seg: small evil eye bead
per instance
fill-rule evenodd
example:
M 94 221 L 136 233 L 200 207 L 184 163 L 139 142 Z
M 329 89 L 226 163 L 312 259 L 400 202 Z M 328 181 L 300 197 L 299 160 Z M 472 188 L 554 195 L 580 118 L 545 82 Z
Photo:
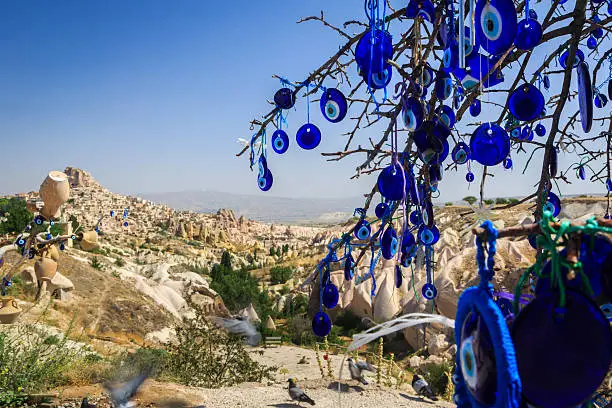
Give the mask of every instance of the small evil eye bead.
M 430 300 L 434 299 L 437 295 L 437 290 L 434 285 L 430 283 L 426 283 L 423 287 L 422 289 L 422 293 L 425 298 L 429 300 Z
M 22 247 L 25 245 L 25 239 L 21 238 L 18 240 L 17 241 L 17 246 Z
M 599 27 L 596 27 L 591 33 L 592 36 L 597 39 L 601 39 L 603 37 L 604 33 L 604 32 L 603 28 Z
M 49 232 L 46 236 L 47 241 L 48 240 L 52 239 L 52 236 Z
M 470 183 L 474 181 L 475 178 L 473 173 L 472 172 L 468 172 L 466 175 L 466 181 Z
M 476 117 L 481 113 L 481 110 L 482 108 L 480 100 L 476 99 L 470 104 L 469 111 L 471 116 Z
M 286 132 L 280 129 L 278 129 L 273 133 L 272 138 L 272 147 L 274 151 L 278 154 L 283 154 L 288 150 L 289 144 L 289 140 L 288 136 Z
M 27 230 L 25 231 L 30 231 L 32 228 L 32 226 L 28 224 L 25 229 Z
M 28 253 L 28 257 L 29 259 L 33 259 L 35 255 L 35 252 L 33 251 L 29 251 Z
M 505 158 L 503 162 L 503 167 L 506 169 L 511 169 L 513 164 L 511 158 Z
M 62 243 L 63 244 L 60 244 L 59 248 L 62 252 L 63 251 L 65 250 L 65 245 Z
M 40 216 L 36 216 L 34 220 L 37 225 L 42 225 L 43 221 L 43 218 Z
M 543 84 L 545 89 L 549 89 L 550 87 L 550 80 L 549 76 L 545 75 L 543 78 Z
M 50 226 L 54 226 L 55 224 L 55 223 L 52 219 L 50 222 Z
M 597 93 L 594 98 L 594 104 L 597 108 L 601 108 L 605 107 L 608 101 L 606 96 L 604 94 L 598 93 Z
M 458 374 L 454 373 L 452 377 L 452 382 L 455 386 L 456 385 L 460 384 L 461 380 L 461 378 Z
M 129 225 L 129 224 L 127 221 L 123 223 L 124 228 L 125 227 L 128 227 Z
M 355 229 L 355 235 L 357 239 L 361 240 L 365 240 L 369 238 L 370 237 L 371 229 L 370 223 L 364 220 L 363 220 L 358 223 L 358 224 Z
M 591 36 L 590 36 L 587 41 L 587 48 L 594 50 L 596 47 L 597 49 L 597 40 L 595 37 Z
M 521 138 L 521 130 L 520 128 L 516 128 L 512 130 L 510 136 L 513 138 L 517 138 L 517 139 Z
M 536 125 L 535 129 L 534 130 L 536 134 L 537 135 L 541 137 L 545 136 L 546 134 L 546 130 L 545 126 L 540 123 L 541 124 Z
M 586 176 L 586 172 L 585 171 L 584 166 L 579 166 L 578 169 L 577 173 L 579 179 L 580 178 L 581 180 L 585 180 Z
M 112 209 L 110 212 L 110 216 L 113 217 L 114 217 L 115 213 Z
M 72 234 L 74 235 L 71 235 L 71 239 L 74 240 L 78 239 L 77 238 L 76 235 Z

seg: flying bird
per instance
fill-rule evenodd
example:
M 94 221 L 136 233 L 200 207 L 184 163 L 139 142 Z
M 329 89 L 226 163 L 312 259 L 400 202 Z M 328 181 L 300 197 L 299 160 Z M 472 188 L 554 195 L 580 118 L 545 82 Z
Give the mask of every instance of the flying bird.
M 289 385 L 288 390 L 290 397 L 292 401 L 298 401 L 298 406 L 303 402 L 309 403 L 311 405 L 315 406 L 315 401 L 306 395 L 305 391 L 296 385 L 295 381 L 291 377 L 288 381 Z
M 362 372 L 365 371 L 375 372 L 375 368 L 371 364 L 366 361 L 362 361 L 355 363 L 351 357 L 347 359 L 350 374 L 352 379 L 360 382 L 364 385 L 368 385 L 368 383 L 365 379 Z
M 261 341 L 261 334 L 257 330 L 251 323 L 246 320 L 238 319 L 228 319 L 217 317 L 213 317 L 214 322 L 220 327 L 225 329 L 229 333 L 234 335 L 246 337 L 246 341 L 248 345 L 253 346 L 257 346 Z
M 420 395 L 427 397 L 434 401 L 439 400 L 435 396 L 432 390 L 427 381 L 418 375 L 413 375 L 412 386 L 419 396 Z
M 135 405 L 129 401 L 135 395 L 139 388 L 149 376 L 151 372 L 151 368 L 145 368 L 140 374 L 126 382 L 120 387 L 112 387 L 107 383 L 103 384 L 104 389 L 108 392 L 115 408 L 127 408 Z

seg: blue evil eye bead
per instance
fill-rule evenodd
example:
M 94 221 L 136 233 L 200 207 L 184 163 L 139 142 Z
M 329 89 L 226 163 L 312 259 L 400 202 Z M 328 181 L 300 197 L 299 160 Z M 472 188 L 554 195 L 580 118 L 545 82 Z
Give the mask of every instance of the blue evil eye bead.
M 331 309 L 337 306 L 339 298 L 339 294 L 338 289 L 333 283 L 327 283 L 323 289 L 323 293 L 322 296 L 323 300 L 323 304 L 326 308 Z
M 475 177 L 473 173 L 472 172 L 468 172 L 465 177 L 467 182 L 470 183 L 474 181 Z
M 415 97 L 410 97 L 406 99 L 402 108 L 402 117 L 404 124 L 405 128 L 410 131 L 414 131 L 418 129 L 423 122 L 424 114 L 424 110 L 422 105 L 419 99 Z
M 422 224 L 422 217 L 420 212 L 421 211 L 415 210 L 410 213 L 409 218 L 410 223 L 415 226 Z
M 26 241 L 24 240 L 26 239 L 20 238 L 19 238 L 16 243 L 18 247 L 22 247 L 25 246 Z
M 45 240 L 49 240 L 52 239 L 52 235 L 49 233 L 48 233 L 45 238 L 47 239 Z
M 489 330 L 484 320 L 475 310 L 468 314 L 463 323 L 461 330 L 461 336 L 459 344 L 459 362 L 464 381 L 468 391 L 475 400 L 485 406 L 493 406 L 496 400 L 497 386 L 497 372 L 495 356 L 495 350 Z
M 315 335 L 319 337 L 324 337 L 328 335 L 331 331 L 332 325 L 331 319 L 329 317 L 325 312 L 319 311 L 314 316 L 312 322 L 312 329 Z
M 128 227 L 129 226 L 129 222 L 125 221 L 123 224 L 124 227 Z M 271 177 L 271 172 L 270 175 Z
M 50 226 L 54 226 L 55 224 L 56 223 L 52 220 L 49 222 Z
M 499 164 L 507 157 L 510 150 L 510 140 L 505 130 L 497 124 L 491 123 L 483 123 L 473 133 L 470 140 L 470 144 L 471 158 L 481 164 L 488 166 L 493 166 Z
M 39 215 L 34 218 L 34 220 L 35 224 L 39 225 L 43 225 L 42 224 L 44 220 L 42 216 Z
M 390 82 L 392 78 L 392 70 L 391 66 L 387 64 L 383 70 L 379 72 L 374 72 L 370 74 L 369 83 L 366 77 L 364 79 L 369 85 L 372 89 L 382 89 L 386 87 Z
M 544 75 L 543 80 L 543 84 L 546 90 L 550 88 L 550 79 L 548 75 Z
M 435 22 L 435 11 L 434 4 L 429 0 L 410 0 L 406 8 L 406 17 L 413 19 L 418 17 L 422 17 L 425 20 L 431 23 Z
M 537 124 L 534 130 L 536 135 L 542 137 L 546 135 L 546 128 L 541 124 Z
M 596 27 L 591 33 L 592 36 L 597 39 L 601 39 L 603 37 L 604 33 L 604 32 L 603 28 L 599 27 Z
M 434 75 L 434 71 L 427 65 L 425 65 L 420 73 L 420 76 L 419 74 L 415 74 L 414 81 L 418 84 L 425 88 L 429 87 L 433 82 L 435 78 Z
M 579 166 L 577 170 L 577 177 L 582 180 L 585 180 L 586 178 L 586 174 L 584 166 Z
M 522 138 L 522 134 L 520 126 L 519 128 L 515 128 L 511 131 L 510 136 L 510 137 L 518 139 L 520 139 Z
M 62 243 L 59 245 L 59 249 L 62 251 L 66 250 L 65 249 L 65 245 L 66 244 Z
M 518 49 L 527 50 L 531 50 L 540 43 L 542 36 L 542 28 L 540 24 L 537 20 L 531 18 L 527 18 L 519 22 L 518 25 L 516 37 L 513 41 Z
M 590 36 L 587 41 L 587 48 L 594 50 L 597 46 L 597 39 L 592 36 Z
M 273 178 L 272 174 L 269 169 L 266 169 L 266 171 L 264 175 L 259 177 L 258 180 L 258 185 L 261 191 L 268 191 L 272 186 L 273 182 Z
M 511 47 L 516 36 L 517 30 L 517 15 L 513 0 L 479 0 L 476 4 L 475 12 L 476 30 L 476 35 L 479 40 L 480 45 L 488 52 L 493 55 L 502 54 Z
M 258 163 L 258 177 L 263 177 L 268 169 L 267 165 L 267 161 L 266 157 L 262 154 L 259 158 Z M 125 211 L 123 217 L 125 220 L 126 216 Z
M 448 42 L 447 46 L 444 51 L 443 56 L 443 66 L 446 71 L 453 71 L 458 67 L 459 63 L 459 47 L 457 41 L 453 38 Z
M 380 203 L 376 206 L 375 210 L 375 214 L 377 218 L 382 219 L 387 211 L 388 211 L 389 206 L 385 203 Z
M 323 95 L 320 100 L 320 108 L 323 115 L 327 120 L 333 123 L 337 123 L 343 120 L 347 113 L 348 105 L 345 97 L 342 92 L 334 88 L 328 88 L 323 93 Z
M 520 139 L 529 141 L 533 140 L 533 132 L 532 132 L 530 127 L 528 126 L 524 126 L 521 132 Z
M 488 74 L 489 70 L 499 61 L 499 58 L 494 56 L 489 58 L 477 53 L 472 53 L 466 60 L 467 69 L 458 69 L 454 71 L 455 76 L 460 80 L 464 89 L 470 90 L 474 88 L 480 83 L 480 79 L 483 78 L 482 86 L 486 89 L 497 85 L 504 82 L 504 76 L 499 68 L 495 70 L 489 75 Z
M 594 98 L 594 104 L 597 108 L 601 108 L 605 107 L 608 101 L 606 96 L 604 94 L 598 93 L 597 93 Z
M 299 128 L 296 134 L 296 140 L 298 144 L 302 149 L 309 150 L 316 148 L 319 144 L 321 140 L 321 133 L 317 126 L 307 123 Z
M 425 298 L 429 300 L 433 300 L 437 295 L 437 290 L 435 286 L 431 283 L 427 283 L 423 285 L 422 290 L 422 294 Z
M 279 109 L 283 109 L 286 110 L 290 109 L 294 106 L 296 98 L 294 93 L 290 88 L 283 87 L 276 92 L 274 96 L 274 101 L 276 105 Z
M 474 99 L 474 101 L 470 104 L 469 111 L 470 115 L 473 117 L 477 117 L 481 112 L 482 107 L 479 99 Z
M 423 223 L 426 227 L 431 228 L 434 226 L 434 218 L 433 207 L 430 200 L 426 197 L 423 201 L 422 206 L 422 210 L 421 212 L 423 220 Z
M 73 241 L 77 239 L 77 236 L 73 234 L 72 236 L 71 234 L 71 238 Z
M 555 290 L 539 294 L 517 316 L 512 327 L 511 336 L 515 347 L 517 364 L 524 398 L 529 404 L 544 408 L 570 407 L 579 406 L 590 398 L 600 385 L 608 372 L 612 356 L 612 333 L 609 322 L 599 307 L 590 299 L 578 291 L 566 287 L 566 304 L 563 310 L 555 310 L 559 300 L 559 293 Z
M 115 214 L 114 210 L 111 210 L 110 212 L 110 216 L 113 217 L 115 216 Z
M 612 191 L 612 181 L 609 177 L 606 182 L 607 190 L 608 191 Z
M 376 30 L 367 30 L 358 42 L 355 51 L 355 58 L 358 66 L 362 73 L 379 73 L 385 70 L 388 65 L 386 61 L 391 59 L 393 55 L 392 36 L 388 32 L 378 29 Z
M 513 164 L 512 159 L 508 157 L 509 158 L 504 159 L 503 163 L 503 167 L 506 169 L 511 169 Z
M 577 65 L 578 91 L 578 97 L 580 117 L 582 127 L 584 132 L 588 133 L 592 127 L 593 115 L 593 92 L 589 69 L 586 62 L 582 61 Z
M 466 26 L 465 29 L 465 40 L 464 42 L 465 56 L 468 57 L 472 55 L 472 53 L 476 53 L 480 46 L 480 44 L 478 41 L 478 37 L 475 36 L 474 41 L 474 45 L 472 45 L 472 33 L 470 32 L 470 28 Z
M 451 155 L 454 162 L 459 165 L 465 164 L 469 160 L 470 156 L 470 151 L 469 147 L 466 143 L 462 142 L 458 142 L 456 146 L 453 149 Z
M 34 250 L 30 250 L 27 254 L 29 259 L 33 259 L 35 257 L 36 253 Z
M 363 219 L 362 218 L 357 224 L 354 230 L 354 234 L 357 239 L 361 240 L 365 240 L 369 238 L 371 233 L 371 226 L 367 220 Z
M 579 49 L 577 49 L 575 55 L 573 66 L 572 68 L 576 68 L 580 62 L 584 61 L 584 53 Z M 564 70 L 566 68 L 567 60 L 569 56 L 569 50 L 565 50 L 559 57 L 559 63 Z
M 344 270 L 344 274 L 345 280 L 349 281 L 353 279 L 354 275 L 354 260 L 351 254 L 349 253 L 346 258 L 345 261 Z
M 100 231 L 99 227 L 97 227 L 94 229 L 96 233 L 99 233 Z
M 272 140 L 272 147 L 275 152 L 279 154 L 283 154 L 288 150 L 289 144 L 289 139 L 287 133 L 281 129 L 277 129 L 272 135 L 271 142 Z
M 392 259 L 397 253 L 399 246 L 398 238 L 397 233 L 393 227 L 389 225 L 383 234 L 381 238 L 381 242 L 382 256 L 386 259 Z
M 548 194 L 546 203 L 544 205 L 544 210 L 546 211 L 550 211 L 555 218 L 560 212 L 561 208 L 561 202 L 558 196 L 552 192 L 549 192 Z
M 446 105 L 442 105 L 436 112 L 440 121 L 447 127 L 452 130 L 456 122 L 456 117 L 453 109 Z
M 403 280 L 403 275 L 402 270 L 399 264 L 396 264 L 395 269 L 395 286 L 396 288 L 400 288 L 402 284 Z
M 528 83 L 525 83 L 513 91 L 508 100 L 508 105 L 511 112 L 516 118 L 522 121 L 529 121 L 538 117 L 541 113 L 545 103 L 542 93 L 534 86 Z
M 537 239 L 536 241 L 537 236 L 535 235 L 529 235 L 527 238 L 529 243 L 532 248 L 537 249 Z
M 529 14 L 528 12 L 529 18 L 536 20 L 538 19 L 537 13 L 533 9 L 529 9 Z
M 413 257 L 416 250 L 416 241 L 412 233 L 407 229 L 405 229 L 403 235 L 402 233 L 401 250 L 402 254 Z
M 435 225 L 430 228 L 423 225 L 419 229 L 417 234 L 419 241 L 422 245 L 431 246 L 438 242 L 440 235 L 438 228 Z
M 443 72 L 439 72 L 438 76 L 436 80 L 435 87 L 436 96 L 441 100 L 446 100 L 451 96 L 453 88 L 452 79 L 449 75 Z
M 388 166 L 379 173 L 377 184 L 380 194 L 385 198 L 392 201 L 397 201 L 403 199 L 405 192 L 405 188 L 406 176 L 402 166 L 398 163 Z

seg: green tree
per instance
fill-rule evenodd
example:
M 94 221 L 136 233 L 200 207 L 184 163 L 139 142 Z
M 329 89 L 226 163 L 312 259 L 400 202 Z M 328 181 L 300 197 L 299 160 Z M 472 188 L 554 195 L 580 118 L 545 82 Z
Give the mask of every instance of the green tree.
M 269 256 L 275 256 L 276 254 L 275 248 L 274 247 L 270 247 L 269 254 Z
M 0 217 L 5 217 L 7 221 L 0 221 L 0 233 L 5 234 L 22 232 L 28 223 L 33 219 L 33 215 L 26 208 L 26 201 L 16 197 L 8 199 L 0 199 Z
M 490 199 L 485 199 L 484 202 L 485 204 L 490 205 L 494 203 L 494 200 Z
M 293 268 L 289 267 L 276 266 L 271 268 L 270 273 L 271 282 L 273 285 L 278 284 L 283 284 L 289 280 L 293 273 Z
M 231 269 L 231 254 L 228 252 L 230 251 L 224 251 L 221 258 L 221 265 L 226 268 L 229 269 Z
M 508 200 L 504 198 L 496 198 L 495 203 L 498 204 L 507 204 L 508 202 Z
M 463 198 L 463 201 L 465 201 L 472 205 L 477 201 L 477 198 L 473 196 L 467 196 Z

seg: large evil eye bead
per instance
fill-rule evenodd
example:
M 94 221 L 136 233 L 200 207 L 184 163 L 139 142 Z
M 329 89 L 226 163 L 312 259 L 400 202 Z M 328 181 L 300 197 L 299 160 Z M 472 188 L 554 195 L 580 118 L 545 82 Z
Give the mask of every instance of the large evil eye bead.
M 575 55 L 574 61 L 573 64 L 573 68 L 577 68 L 578 64 L 584 60 L 584 53 L 579 49 L 577 49 Z M 567 60 L 569 56 L 569 50 L 565 50 L 559 57 L 559 63 L 564 70 L 566 68 Z
M 528 83 L 526 83 L 517 88 L 510 96 L 508 100 L 509 109 L 516 118 L 522 121 L 529 121 L 538 117 L 541 113 L 544 107 L 545 101 L 541 92 L 534 86 Z
M 331 331 L 332 325 L 331 319 L 329 317 L 326 313 L 320 311 L 315 314 L 312 321 L 312 329 L 315 335 L 320 337 L 324 337 L 328 335 Z
M 448 128 L 451 129 L 453 128 L 456 121 L 456 117 L 454 111 L 450 107 L 446 105 L 442 105 L 436 112 L 440 121 Z
M 524 50 L 531 50 L 540 43 L 542 36 L 542 28 L 538 21 L 530 18 L 521 21 L 518 24 L 517 34 L 514 42 L 517 48 Z
M 338 304 L 339 296 L 338 288 L 332 283 L 327 283 L 324 287 L 322 297 L 324 306 L 329 309 L 333 309 Z
M 486 51 L 493 55 L 501 54 L 510 48 L 516 36 L 517 28 L 517 16 L 515 7 L 512 0 L 479 0 L 476 5 L 475 18 L 477 22 L 476 27 L 476 34 L 480 44 Z
M 549 192 L 548 194 L 546 203 L 544 205 L 544 210 L 546 211 L 550 211 L 555 218 L 560 212 L 561 208 L 561 202 L 558 196 L 552 192 Z
M 279 154 L 282 154 L 286 152 L 289 146 L 289 139 L 287 134 L 284 130 L 278 129 L 273 133 L 272 138 L 272 147 L 275 152 Z
M 438 228 L 435 225 L 430 228 L 421 225 L 418 232 L 418 236 L 419 242 L 423 245 L 429 246 L 433 245 L 438 242 L 440 235 Z
M 381 240 L 381 244 L 382 254 L 385 259 L 392 259 L 396 255 L 398 250 L 399 244 L 396 231 L 392 226 L 389 226 L 382 235 Z
M 426 283 L 422 288 L 422 294 L 425 298 L 429 300 L 433 300 L 437 295 L 437 290 L 435 286 L 431 283 Z
M 339 89 L 329 88 L 324 91 L 320 101 L 320 108 L 323 115 L 329 122 L 336 123 L 342 121 L 346 115 L 348 105 L 345 97 Z
M 259 177 L 258 180 L 258 184 L 259 188 L 263 191 L 268 191 L 271 187 L 273 183 L 273 178 L 272 174 L 269 169 L 267 169 L 264 175 Z
M 474 99 L 474 101 L 470 104 L 469 111 L 471 116 L 476 117 L 481 113 L 481 104 L 480 100 L 476 99 Z
M 285 109 L 286 110 L 292 108 L 295 102 L 295 93 L 290 89 L 285 87 L 280 89 L 275 93 L 274 97 L 274 101 L 277 107 L 281 109 Z
M 468 314 L 462 325 L 460 342 L 459 347 L 459 359 L 461 372 L 466 385 L 469 392 L 475 400 L 486 406 L 491 406 L 495 403 L 497 388 L 497 372 L 495 355 L 495 351 L 489 331 L 484 320 L 477 312 L 473 311 Z
M 420 127 L 423 122 L 424 114 L 424 110 L 422 105 L 418 98 L 414 97 L 409 97 L 405 102 L 402 111 L 402 116 L 404 123 L 406 129 L 410 131 L 414 131 Z
M 451 95 L 453 90 L 452 81 L 451 77 L 447 74 L 441 73 L 436 80 L 435 87 L 436 95 L 440 100 L 444 100 L 448 99 Z
M 321 140 L 321 133 L 317 126 L 307 123 L 299 128 L 296 134 L 296 140 L 298 144 L 302 149 L 309 150 L 316 148 L 319 144 Z
M 392 69 L 390 65 L 386 65 L 386 66 L 382 71 L 371 74 L 369 84 L 373 89 L 382 89 L 386 87 L 390 83 L 392 76 Z
M 364 220 L 360 220 L 357 224 L 355 228 L 354 233 L 355 237 L 360 240 L 365 240 L 369 238 L 371 233 L 371 227 L 368 221 Z
M 453 149 L 451 155 L 454 162 L 459 165 L 464 164 L 469 160 L 470 153 L 469 146 L 463 142 L 459 142 Z

